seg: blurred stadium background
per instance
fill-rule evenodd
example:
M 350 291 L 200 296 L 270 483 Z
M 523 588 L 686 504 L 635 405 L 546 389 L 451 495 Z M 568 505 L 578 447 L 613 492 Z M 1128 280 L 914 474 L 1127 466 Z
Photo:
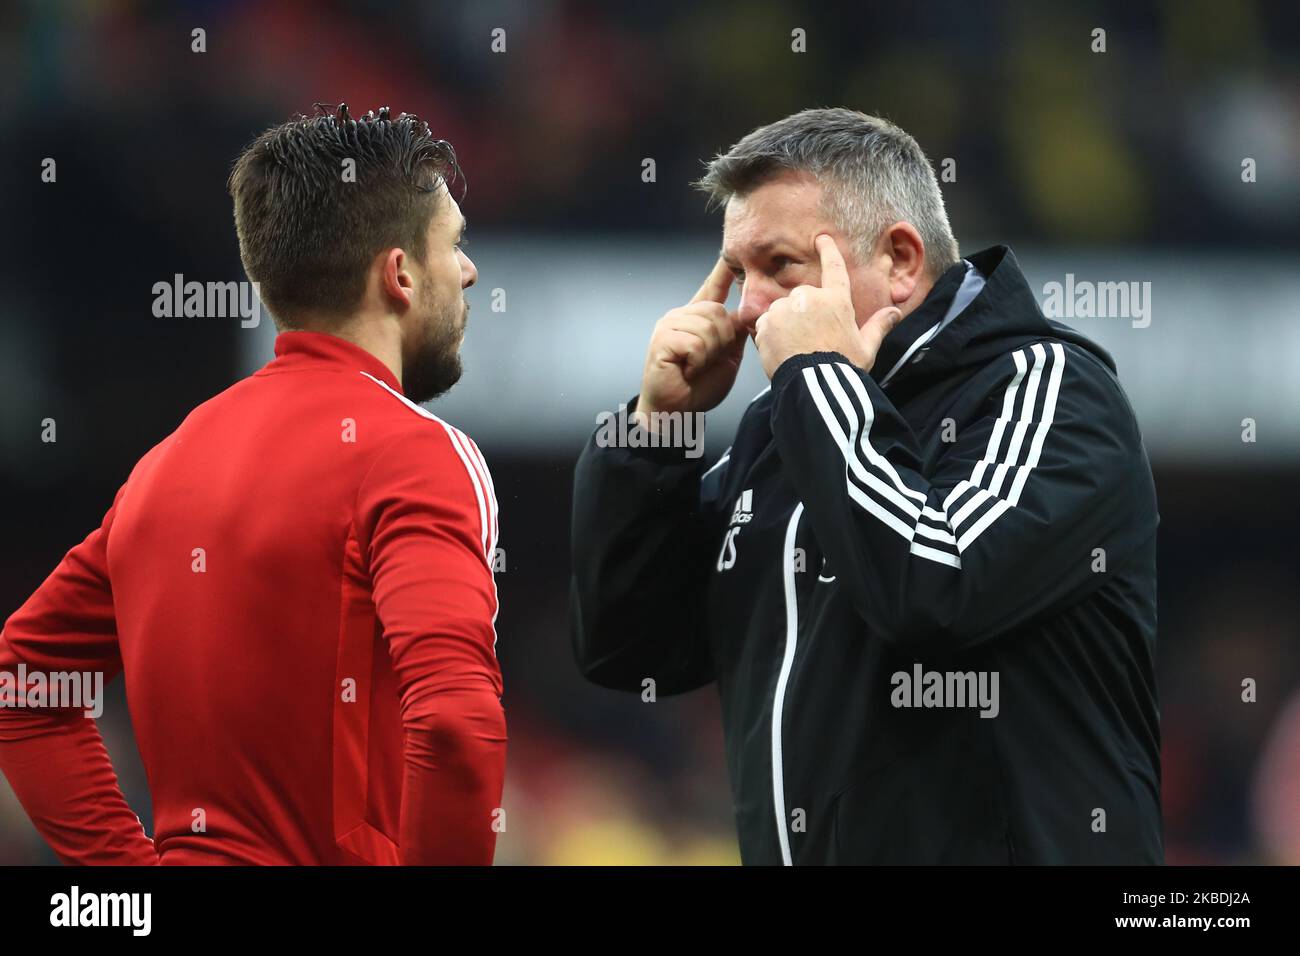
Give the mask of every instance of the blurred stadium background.
M 1300 862 L 1300 510 L 1293 502 L 1300 475 L 1300 51 L 1294 2 L 1083 2 L 1066 11 L 1034 2 L 821 5 L 762 0 L 631 5 L 522 0 L 456 3 L 30 2 L 0 8 L 0 103 L 10 120 L 0 143 L 3 305 L 0 309 L 0 615 L 8 616 L 100 518 L 134 462 L 199 403 L 270 358 L 271 325 L 242 329 L 237 319 L 155 319 L 151 286 L 178 273 L 202 281 L 242 280 L 225 181 L 230 162 L 252 135 L 319 101 L 417 112 L 456 146 L 468 176 L 469 253 L 478 267 L 463 383 L 434 409 L 476 436 L 492 465 L 503 515 L 499 631 L 511 743 L 501 864 L 737 862 L 714 691 L 653 704 L 584 685 L 571 661 L 567 631 L 567 527 L 572 464 L 597 415 L 634 394 L 651 324 L 693 291 L 716 255 L 720 221 L 688 186 L 703 160 L 754 127 L 810 105 L 844 105 L 888 116 L 915 135 L 934 163 L 956 159 L 957 180 L 942 187 L 964 250 L 1007 241 L 1036 285 L 1076 278 L 1152 282 L 1150 326 L 1121 319 L 1065 319 L 1113 349 L 1152 455 L 1161 504 L 1159 662 L 1167 852 L 1169 863 Z M 150 828 L 150 804 L 118 681 L 101 724 L 132 804 Z M 55 862 L 0 780 L 0 864 Z M 718 456 L 743 405 L 764 383 L 753 354 L 731 399 L 709 422 L 708 455 Z M 57 184 L 39 181 L 43 158 L 57 158 Z M 58 443 L 40 442 L 40 421 L 57 420 Z M 1241 703 L 1241 681 L 1258 681 L 1258 702 Z M 792 29 L 806 30 L 807 53 L 791 52 Z M 1258 182 L 1241 181 L 1245 157 L 1257 161 Z M 1091 52 L 1093 29 L 1106 29 L 1106 53 Z M 1257 421 L 1257 442 L 1242 442 L 1243 418 Z M 492 29 L 505 29 L 506 52 L 491 52 Z M 193 29 L 206 31 L 206 53 L 191 52 Z M 656 182 L 642 181 L 643 158 L 655 159 Z M 493 289 L 504 290 L 506 310 L 493 312 Z

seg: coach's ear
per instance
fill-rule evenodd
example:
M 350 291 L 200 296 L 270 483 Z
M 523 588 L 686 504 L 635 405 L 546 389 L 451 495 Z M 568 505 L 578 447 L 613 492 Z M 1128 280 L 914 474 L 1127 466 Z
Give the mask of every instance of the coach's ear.
M 405 252 L 400 248 L 393 248 L 382 254 L 379 261 L 380 275 L 380 286 L 385 296 L 392 300 L 400 310 L 404 311 L 410 307 L 414 292 L 414 278 L 408 270 L 408 262 Z
M 899 221 L 888 227 L 882 235 L 884 250 L 890 259 L 888 279 L 891 299 L 896 306 L 910 300 L 925 272 L 925 252 L 923 240 L 914 226 L 907 222 Z

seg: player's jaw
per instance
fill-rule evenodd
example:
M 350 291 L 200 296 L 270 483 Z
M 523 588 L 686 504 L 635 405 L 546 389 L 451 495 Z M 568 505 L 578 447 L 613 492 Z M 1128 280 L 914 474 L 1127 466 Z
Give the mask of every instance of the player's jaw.
M 442 395 L 458 382 L 463 371 L 460 353 L 467 321 L 468 305 L 461 292 L 452 298 L 439 301 L 435 293 L 425 284 L 420 292 L 422 321 L 419 326 L 418 339 L 411 344 L 404 355 L 402 381 L 404 394 L 414 402 L 423 403 Z

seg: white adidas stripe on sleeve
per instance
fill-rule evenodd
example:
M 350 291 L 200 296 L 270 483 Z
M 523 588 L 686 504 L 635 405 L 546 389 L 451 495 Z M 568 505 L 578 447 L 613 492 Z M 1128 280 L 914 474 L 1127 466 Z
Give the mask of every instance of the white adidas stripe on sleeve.
M 929 507 L 925 491 L 907 486 L 894 466 L 869 441 L 875 412 L 857 371 L 844 363 L 827 363 L 802 369 L 804 384 L 827 429 L 845 460 L 848 497 L 872 516 L 910 542 L 910 554 L 960 569 L 960 556 L 999 517 L 1018 504 L 1030 475 L 1040 461 L 1043 445 L 1053 421 L 1065 364 L 1065 351 L 1060 343 L 1035 344 L 1010 355 L 1016 371 L 1004 390 L 1001 413 L 995 421 L 983 456 L 976 462 L 969 477 L 959 482 L 944 499 L 942 508 Z M 1010 478 L 1005 496 L 1001 493 Z

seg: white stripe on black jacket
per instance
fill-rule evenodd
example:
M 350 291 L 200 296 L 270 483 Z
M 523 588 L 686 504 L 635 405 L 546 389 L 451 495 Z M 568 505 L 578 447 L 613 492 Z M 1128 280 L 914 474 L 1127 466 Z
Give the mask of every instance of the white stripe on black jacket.
M 649 677 L 663 695 L 718 683 L 742 859 L 747 863 L 1159 863 L 1163 857 L 1160 811 L 1159 728 L 1154 675 L 1157 505 L 1151 473 L 1134 415 L 1105 350 L 1070 328 L 1044 318 L 1010 250 L 998 246 L 968 258 L 986 281 L 972 302 L 938 330 L 968 271 L 955 265 L 888 337 L 870 375 L 830 352 L 791 357 L 746 412 L 726 459 L 710 470 L 678 449 L 586 446 L 574 478 L 572 638 L 581 671 L 598 685 L 640 692 Z M 998 675 L 998 714 L 987 720 L 976 707 L 900 707 L 895 676 L 920 663 L 922 672 Z

